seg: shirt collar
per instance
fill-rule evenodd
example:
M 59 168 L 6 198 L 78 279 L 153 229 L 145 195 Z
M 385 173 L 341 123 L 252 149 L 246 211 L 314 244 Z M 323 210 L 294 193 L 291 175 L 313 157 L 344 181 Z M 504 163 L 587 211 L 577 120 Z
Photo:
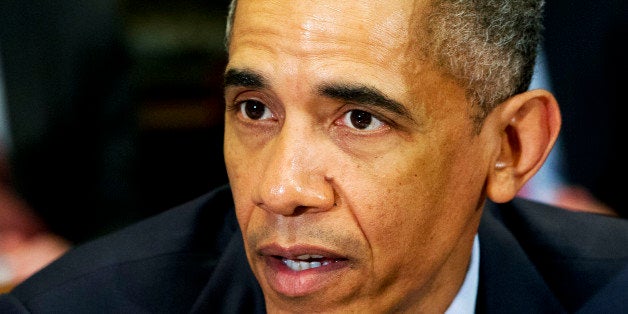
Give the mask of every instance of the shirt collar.
M 472 249 L 471 259 L 469 267 L 463 283 L 458 293 L 445 313 L 446 314 L 453 314 L 474 313 L 476 304 L 478 286 L 479 282 L 479 238 L 477 233 L 474 238 L 474 241 Z

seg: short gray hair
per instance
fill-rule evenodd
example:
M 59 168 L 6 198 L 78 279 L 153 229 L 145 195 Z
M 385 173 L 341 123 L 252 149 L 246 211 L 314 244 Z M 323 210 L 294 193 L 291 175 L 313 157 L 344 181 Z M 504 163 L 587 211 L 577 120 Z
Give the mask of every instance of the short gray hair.
M 231 39 L 233 23 L 235 18 L 235 11 L 237 4 L 237 0 L 232 0 L 229 5 L 228 12 L 227 20 L 226 21 L 226 28 L 225 45 L 227 52 L 230 44 L 230 39 Z
M 434 0 L 427 24 L 429 28 L 427 46 L 422 48 L 429 52 L 428 57 L 466 88 L 467 99 L 478 108 L 474 117 L 477 127 L 493 109 L 509 97 L 527 90 L 529 86 L 533 72 L 537 50 L 541 40 L 544 0 Z

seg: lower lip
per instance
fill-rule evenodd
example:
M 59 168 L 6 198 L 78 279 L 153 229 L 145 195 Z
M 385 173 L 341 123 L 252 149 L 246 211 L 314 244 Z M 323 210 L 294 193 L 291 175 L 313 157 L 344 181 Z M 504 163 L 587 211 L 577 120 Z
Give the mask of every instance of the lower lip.
M 333 281 L 339 279 L 339 272 L 348 270 L 348 261 L 344 260 L 339 260 L 323 266 L 300 271 L 295 271 L 286 266 L 280 259 L 273 257 L 263 256 L 264 268 L 264 275 L 271 288 L 280 294 L 291 297 L 295 297 L 304 296 L 313 293 L 322 289 Z

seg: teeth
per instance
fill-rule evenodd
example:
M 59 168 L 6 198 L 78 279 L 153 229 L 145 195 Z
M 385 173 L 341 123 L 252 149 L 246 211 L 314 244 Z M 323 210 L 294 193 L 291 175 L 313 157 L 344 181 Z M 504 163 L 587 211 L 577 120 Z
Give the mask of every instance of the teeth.
M 332 262 L 328 261 L 324 261 L 322 262 L 316 261 L 310 262 L 302 261 L 287 259 L 283 259 L 282 262 L 289 268 L 294 271 L 300 271 L 319 267 L 328 265 Z M 307 255 L 303 255 L 298 257 L 300 259 L 304 259 L 303 256 L 309 256 Z M 314 257 L 317 255 L 312 256 L 315 258 L 322 258 L 322 256 L 318 257 Z
M 301 260 L 316 259 L 321 259 L 324 257 L 320 255 L 312 255 L 306 254 L 304 255 L 297 256 L 297 259 Z

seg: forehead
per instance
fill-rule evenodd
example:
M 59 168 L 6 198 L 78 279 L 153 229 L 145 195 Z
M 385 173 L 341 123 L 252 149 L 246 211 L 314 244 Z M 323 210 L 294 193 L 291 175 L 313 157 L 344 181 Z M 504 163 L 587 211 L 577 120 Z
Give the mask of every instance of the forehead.
M 315 35 L 325 30 L 327 26 L 338 26 L 347 27 L 349 32 L 357 31 L 361 33 L 368 31 L 375 40 L 382 39 L 377 37 L 392 35 L 397 32 L 403 30 L 406 26 L 415 6 L 414 1 L 408 0 L 397 0 L 387 1 L 367 0 L 363 1 L 355 0 L 346 0 L 342 1 L 332 0 L 305 1 L 301 0 L 238 0 L 237 14 L 251 22 L 267 19 L 274 20 L 280 27 L 290 25 L 303 32 L 303 35 Z
M 309 79 L 314 80 L 338 79 L 334 76 L 342 75 L 344 79 L 357 79 L 377 84 L 377 80 L 398 88 L 404 85 L 402 69 L 407 68 L 408 58 L 410 31 L 414 16 L 415 8 L 415 1 L 407 0 L 384 1 L 378 0 L 307 0 L 239 0 L 234 22 L 229 53 L 231 67 L 249 67 L 253 64 L 256 69 L 269 74 L 281 72 L 293 74 L 309 73 Z M 390 77 L 385 78 L 383 72 L 391 74 L 396 72 L 397 80 L 393 82 Z
M 361 1 L 349 0 L 345 1 L 331 0 L 308 1 L 292 0 L 239 0 L 233 28 L 232 40 L 249 43 L 250 39 L 258 39 L 257 45 L 261 45 L 259 38 L 265 39 L 270 47 L 276 49 L 274 41 L 288 42 L 299 49 L 300 54 L 315 54 L 338 48 L 342 46 L 351 49 L 358 49 L 368 57 L 377 57 L 378 51 L 384 53 L 388 50 L 407 46 L 413 8 L 412 1 L 405 0 L 391 1 Z
M 397 24 L 407 24 L 409 16 L 413 13 L 414 1 L 410 0 L 383 1 L 371 0 L 362 1 L 356 0 L 346 0 L 342 1 L 332 0 L 310 0 L 306 1 L 298 0 L 238 0 L 237 14 L 243 16 L 250 22 L 268 18 L 283 26 L 290 23 L 305 34 L 316 35 L 317 31 L 322 31 L 326 25 L 336 25 L 348 28 L 348 32 L 357 31 L 361 33 L 366 30 L 365 26 L 376 26 L 372 29 L 367 31 L 375 36 L 374 40 L 379 35 L 383 35 L 387 32 L 395 32 L 404 27 Z

